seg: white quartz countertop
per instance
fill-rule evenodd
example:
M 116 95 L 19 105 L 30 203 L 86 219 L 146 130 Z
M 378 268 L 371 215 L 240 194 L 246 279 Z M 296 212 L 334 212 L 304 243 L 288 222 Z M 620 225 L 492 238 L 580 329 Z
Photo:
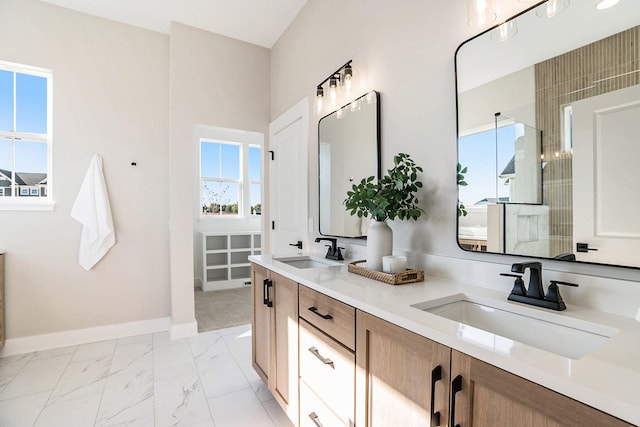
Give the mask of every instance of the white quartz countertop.
M 275 260 L 270 254 L 248 258 L 253 262 L 304 285 L 413 332 L 534 382 L 636 425 L 640 425 L 640 320 L 603 313 L 567 304 L 567 310 L 560 312 L 507 301 L 507 293 L 474 286 L 462 285 L 443 278 L 426 276 L 424 282 L 393 286 L 348 272 L 346 264 L 338 266 L 300 269 Z M 604 329 L 618 332 L 585 356 L 575 360 L 488 333 L 479 339 L 460 332 L 465 328 L 462 324 L 413 307 L 413 304 L 437 300 L 459 294 L 487 305 L 501 305 L 513 310 L 535 310 L 538 318 L 556 323 L 573 324 L 584 322 L 600 326 Z

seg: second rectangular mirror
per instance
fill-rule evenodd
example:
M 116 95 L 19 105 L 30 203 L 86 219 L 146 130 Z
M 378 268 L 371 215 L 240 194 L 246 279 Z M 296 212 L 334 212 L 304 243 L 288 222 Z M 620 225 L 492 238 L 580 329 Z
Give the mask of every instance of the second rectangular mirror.
M 354 183 L 370 176 L 380 177 L 380 109 L 379 94 L 373 90 L 321 119 L 318 125 L 319 179 L 319 230 L 322 235 L 356 238 L 365 236 L 369 219 L 349 215 L 344 206 L 343 202 L 348 191 Z

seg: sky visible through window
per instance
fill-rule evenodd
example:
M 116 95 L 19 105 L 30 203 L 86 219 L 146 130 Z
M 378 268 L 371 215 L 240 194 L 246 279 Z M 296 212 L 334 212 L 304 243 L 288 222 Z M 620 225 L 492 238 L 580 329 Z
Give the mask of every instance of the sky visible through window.
M 238 144 L 202 140 L 201 145 L 201 154 L 200 167 L 202 178 L 216 178 L 240 181 L 244 178 L 241 169 L 241 158 L 242 146 Z M 237 204 L 240 196 L 238 183 L 230 182 L 213 182 L 209 181 L 203 183 L 203 205 L 207 206 L 212 203 L 216 204 L 229 205 Z M 261 204 L 261 192 L 260 188 L 261 170 L 261 158 L 260 147 L 250 146 L 248 150 L 248 175 L 249 182 L 245 183 L 245 187 L 250 193 L 250 203 L 252 207 Z
M 15 110 L 14 109 L 14 72 L 0 69 L 0 131 L 12 131 L 43 134 L 47 134 L 47 78 L 20 73 L 16 73 Z M 46 143 L 22 139 L 15 141 L 15 163 L 17 172 L 24 172 L 47 173 L 47 150 Z M 0 138 L 0 169 L 12 170 L 12 140 Z M 14 130 L 14 117 L 16 126 Z
M 459 188 L 459 198 L 461 203 L 468 207 L 488 198 L 509 197 L 509 188 L 504 184 L 505 180 L 497 178 L 514 155 L 514 143 L 516 136 L 516 124 L 498 128 L 496 141 L 496 133 L 494 129 L 469 135 L 459 138 L 459 163 L 468 168 L 465 180 L 468 184 Z M 498 180 L 498 193 L 496 196 L 496 180 Z M 496 148 L 498 164 L 496 164 Z

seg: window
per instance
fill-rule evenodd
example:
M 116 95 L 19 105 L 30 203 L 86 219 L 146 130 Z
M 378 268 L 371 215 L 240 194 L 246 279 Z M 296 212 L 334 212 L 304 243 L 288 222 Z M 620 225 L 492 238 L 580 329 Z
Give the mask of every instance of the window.
M 514 144 L 517 134 L 516 125 L 511 124 L 497 129 L 490 129 L 460 136 L 458 144 L 459 162 L 468 169 L 465 180 L 469 185 L 458 188 L 460 202 L 467 206 L 509 201 L 508 170 L 514 155 Z
M 51 188 L 51 107 L 52 79 L 51 72 L 47 70 L 0 61 L 0 209 L 31 208 L 50 205 L 52 199 Z
M 241 143 L 200 139 L 201 215 L 215 217 L 246 217 L 252 215 L 259 215 L 261 211 L 261 151 L 260 146 Z

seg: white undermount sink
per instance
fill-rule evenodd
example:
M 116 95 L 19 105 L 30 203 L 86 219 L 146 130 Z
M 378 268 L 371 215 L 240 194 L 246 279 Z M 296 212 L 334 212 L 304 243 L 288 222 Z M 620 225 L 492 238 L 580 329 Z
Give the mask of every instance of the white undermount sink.
M 546 313 L 540 313 L 536 309 L 503 307 L 499 308 L 480 303 L 465 295 L 460 294 L 438 300 L 415 304 L 411 306 L 459 323 L 458 336 L 468 341 L 508 351 L 515 341 L 573 359 L 579 359 L 597 348 L 618 332 L 617 329 L 552 313 L 553 321 L 544 319 Z
M 318 268 L 323 268 L 333 266 L 340 266 L 341 264 L 329 260 L 308 255 L 300 255 L 298 256 L 294 256 L 274 257 L 273 260 L 281 262 L 299 269 Z

